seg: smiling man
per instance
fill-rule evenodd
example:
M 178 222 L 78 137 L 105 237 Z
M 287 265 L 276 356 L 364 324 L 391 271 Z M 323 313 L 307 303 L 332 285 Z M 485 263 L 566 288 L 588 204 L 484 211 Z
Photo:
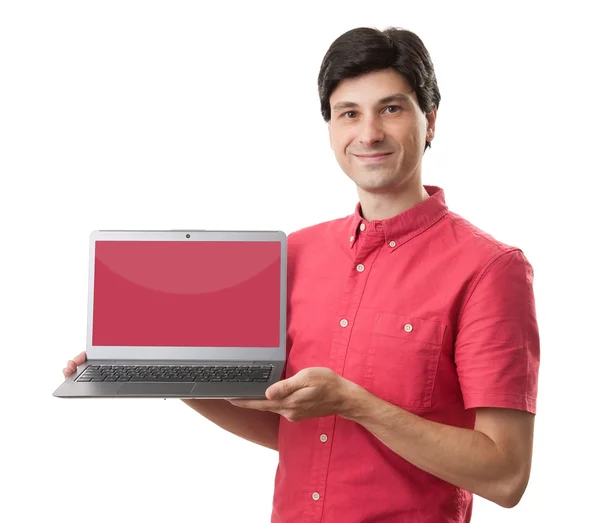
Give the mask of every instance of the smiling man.
M 454 523 L 471 521 L 474 493 L 507 508 L 517 505 L 526 488 L 530 474 L 540 350 L 533 291 L 533 269 L 519 248 L 502 243 L 448 209 L 442 188 L 422 184 L 422 157 L 433 141 L 440 96 L 430 55 L 417 35 L 407 30 L 358 28 L 338 37 L 325 55 L 318 80 L 321 112 L 329 127 L 330 143 L 340 167 L 357 187 L 359 202 L 351 215 L 294 232 L 288 237 L 288 357 L 283 380 L 268 388 L 266 400 L 185 400 L 192 408 L 223 428 L 253 442 L 279 451 L 271 523 Z M 85 358 L 85 352 L 66 365 L 65 376 L 70 375 Z
M 467 522 L 472 517 L 472 492 L 507 508 L 516 505 L 525 491 L 530 473 L 539 360 L 539 341 L 532 286 L 533 270 L 520 249 L 501 243 L 448 209 L 442 188 L 422 185 L 422 157 L 433 140 L 440 96 L 430 56 L 420 39 L 408 30 L 359 28 L 345 33 L 334 42 L 324 58 L 318 80 L 322 114 L 329 127 L 330 143 L 340 167 L 357 186 L 359 202 L 353 215 L 298 231 L 289 236 L 289 318 L 287 378 L 268 389 L 267 400 L 233 401 L 234 405 L 282 415 L 278 433 L 279 464 L 275 487 L 273 522 Z
M 394 216 L 398 210 L 398 199 L 400 195 L 417 197 L 409 203 L 417 203 L 428 196 L 421 183 L 421 161 L 426 140 L 433 139 L 437 107 L 426 116 L 421 110 L 415 93 L 406 79 L 392 67 L 383 70 L 367 73 L 357 78 L 345 80 L 335 88 L 330 97 L 331 117 L 327 112 L 331 145 L 341 167 L 357 186 L 363 211 L 371 209 L 378 202 L 393 206 L 381 218 Z M 370 202 L 363 202 L 363 198 L 370 198 Z

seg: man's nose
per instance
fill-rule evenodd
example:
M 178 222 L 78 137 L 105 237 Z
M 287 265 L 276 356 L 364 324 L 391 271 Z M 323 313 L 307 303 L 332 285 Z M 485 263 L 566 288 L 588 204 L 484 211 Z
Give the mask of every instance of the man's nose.
M 366 146 L 371 146 L 375 143 L 383 141 L 384 137 L 382 122 L 376 116 L 364 117 L 360 131 L 359 139 L 360 143 Z

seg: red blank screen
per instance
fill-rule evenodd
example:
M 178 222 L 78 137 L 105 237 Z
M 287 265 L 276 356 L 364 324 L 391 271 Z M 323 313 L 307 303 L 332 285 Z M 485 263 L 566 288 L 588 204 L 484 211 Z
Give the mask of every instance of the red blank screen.
M 96 241 L 95 252 L 92 346 L 278 347 L 280 328 L 280 280 L 281 248 L 279 242 L 149 241 Z

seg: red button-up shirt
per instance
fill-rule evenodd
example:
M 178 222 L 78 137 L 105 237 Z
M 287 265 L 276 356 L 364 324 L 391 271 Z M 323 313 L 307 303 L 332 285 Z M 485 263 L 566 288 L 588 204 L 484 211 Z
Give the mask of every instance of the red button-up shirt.
M 307 367 L 327 367 L 385 401 L 430 420 L 465 428 L 474 428 L 475 407 L 504 407 L 535 412 L 539 361 L 539 341 L 532 284 L 533 269 L 520 249 L 501 243 L 449 210 L 440 187 L 425 186 L 430 198 L 389 219 L 365 222 L 358 204 L 353 215 L 296 231 L 288 236 L 288 356 L 284 379 Z M 469 522 L 472 509 L 472 494 L 415 467 L 387 447 L 361 425 L 336 415 L 293 422 L 281 417 L 279 432 L 279 461 L 275 481 L 272 523 L 304 523 Z

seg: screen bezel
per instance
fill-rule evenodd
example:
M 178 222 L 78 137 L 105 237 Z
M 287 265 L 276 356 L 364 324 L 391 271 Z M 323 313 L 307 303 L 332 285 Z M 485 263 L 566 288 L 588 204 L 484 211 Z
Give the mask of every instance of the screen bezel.
M 241 361 L 285 360 L 286 348 L 286 338 L 287 250 L 287 235 L 281 231 L 220 231 L 192 230 L 170 231 L 113 231 L 95 230 L 90 235 L 89 273 L 88 290 L 88 317 L 86 350 L 88 359 L 149 360 L 172 360 L 177 361 L 234 359 Z M 92 346 L 95 255 L 96 241 L 230 241 L 237 242 L 268 241 L 279 242 L 281 250 L 280 283 L 280 330 L 278 347 L 211 347 L 149 346 Z

